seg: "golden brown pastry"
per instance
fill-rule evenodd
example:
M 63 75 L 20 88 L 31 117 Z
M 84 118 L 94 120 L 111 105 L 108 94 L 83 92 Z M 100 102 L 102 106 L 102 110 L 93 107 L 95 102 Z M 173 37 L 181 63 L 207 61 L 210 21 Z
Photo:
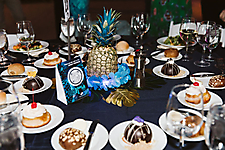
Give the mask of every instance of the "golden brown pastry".
M 1 105 L 6 103 L 6 93 L 0 90 L 0 105 Z
M 134 60 L 134 56 L 133 55 L 129 55 L 126 60 L 128 64 L 135 64 Z
M 25 72 L 25 67 L 21 64 L 19 63 L 15 63 L 10 65 L 9 66 L 7 70 L 8 74 L 11 75 L 17 75 L 21 74 Z
M 214 76 L 210 79 L 208 85 L 211 87 L 215 87 L 213 88 L 220 87 L 224 87 L 225 85 L 225 77 L 221 75 L 218 75 Z
M 173 48 L 169 48 L 171 49 L 166 49 L 164 52 L 164 56 L 167 57 L 172 58 L 176 58 L 179 54 L 178 50 Z
M 116 46 L 117 51 L 125 51 L 129 48 L 129 44 L 125 41 L 121 41 L 117 43 Z
M 49 52 L 44 56 L 44 60 L 43 64 L 47 66 L 55 66 L 57 64 L 61 63 L 62 61 L 60 57 L 58 56 L 60 55 L 55 52 Z
M 71 44 L 71 52 L 75 54 L 77 52 L 82 50 L 82 46 L 79 44 Z

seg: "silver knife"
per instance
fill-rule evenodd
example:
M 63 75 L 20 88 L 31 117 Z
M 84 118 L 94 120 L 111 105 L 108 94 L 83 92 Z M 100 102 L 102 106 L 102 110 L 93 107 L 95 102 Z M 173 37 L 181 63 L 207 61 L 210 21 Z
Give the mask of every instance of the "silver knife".
M 192 75 L 189 76 L 194 77 L 211 77 L 216 75 L 213 73 L 207 74 L 206 72 L 206 74 Z
M 1 75 L 0 77 L 5 78 L 24 78 L 28 76 L 29 75 Z
M 96 128 L 98 123 L 99 123 L 99 120 L 94 120 L 91 125 L 88 131 L 89 133 L 89 134 L 86 144 L 84 148 L 84 150 L 88 150 L 89 148 L 89 147 L 91 140 L 93 134 Z

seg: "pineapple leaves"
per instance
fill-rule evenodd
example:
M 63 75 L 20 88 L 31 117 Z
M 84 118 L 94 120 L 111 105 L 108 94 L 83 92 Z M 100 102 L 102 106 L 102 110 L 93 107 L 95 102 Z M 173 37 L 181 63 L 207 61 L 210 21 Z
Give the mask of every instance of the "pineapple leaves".
M 107 103 L 111 103 L 118 106 L 122 107 L 122 105 L 126 106 L 127 107 L 132 107 L 135 103 L 136 105 L 136 99 L 137 101 L 139 97 L 140 97 L 137 91 L 133 89 L 125 89 L 117 88 L 116 91 L 112 91 L 109 96 L 105 99 L 104 99 Z

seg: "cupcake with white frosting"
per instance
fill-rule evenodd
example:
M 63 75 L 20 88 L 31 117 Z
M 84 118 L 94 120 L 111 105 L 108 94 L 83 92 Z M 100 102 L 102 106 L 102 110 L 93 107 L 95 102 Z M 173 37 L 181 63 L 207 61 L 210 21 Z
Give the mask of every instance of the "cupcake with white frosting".
M 61 58 L 60 58 L 58 53 L 54 52 L 49 52 L 44 56 L 44 60 L 43 64 L 47 66 L 56 66 L 54 65 L 58 64 L 62 62 Z

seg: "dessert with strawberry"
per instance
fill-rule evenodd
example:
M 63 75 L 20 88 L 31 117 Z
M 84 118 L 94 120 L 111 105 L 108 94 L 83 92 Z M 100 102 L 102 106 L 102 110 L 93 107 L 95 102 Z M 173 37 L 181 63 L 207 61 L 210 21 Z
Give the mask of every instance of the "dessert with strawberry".
M 194 82 L 190 87 L 186 89 L 186 93 L 185 98 L 186 102 L 192 103 L 195 104 L 199 104 L 201 100 L 201 91 L 203 95 L 203 98 L 204 104 L 208 103 L 210 101 L 211 97 L 210 93 L 208 91 L 201 83 L 202 82 Z
M 60 58 L 58 53 L 49 51 L 44 57 L 44 61 L 43 64 L 47 66 L 56 66 L 54 65 L 58 64 L 62 62 L 61 58 Z
M 24 107 L 22 111 L 22 124 L 24 127 L 31 128 L 37 128 L 45 125 L 49 123 L 51 119 L 51 117 L 50 113 L 46 110 L 44 106 L 39 103 L 34 102 Z

